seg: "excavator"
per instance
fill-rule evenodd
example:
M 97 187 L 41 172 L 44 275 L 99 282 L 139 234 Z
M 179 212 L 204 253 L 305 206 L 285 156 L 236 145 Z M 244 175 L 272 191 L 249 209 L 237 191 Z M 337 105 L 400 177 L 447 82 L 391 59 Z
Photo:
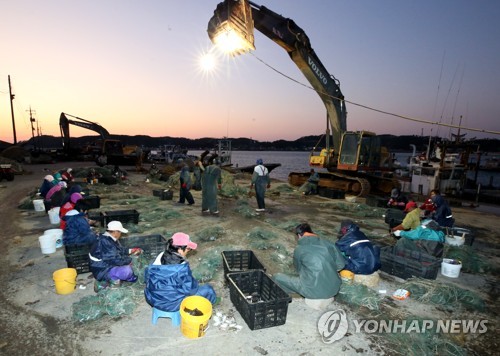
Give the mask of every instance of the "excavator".
M 255 50 L 253 29 L 256 29 L 284 49 L 318 94 L 326 107 L 327 116 L 324 148 L 317 153 L 317 145 L 310 154 L 309 165 L 318 168 L 325 168 L 328 172 L 320 172 L 319 186 L 339 190 L 359 196 L 367 196 L 370 192 L 387 193 L 398 183 L 390 178 L 390 155 L 386 148 L 382 147 L 380 137 L 369 131 L 347 131 L 346 119 L 347 113 L 343 95 L 340 89 L 340 83 L 333 75 L 329 74 L 311 46 L 310 40 L 303 30 L 292 20 L 284 17 L 264 7 L 247 0 L 226 0 L 216 6 L 213 17 L 209 20 L 207 32 L 212 43 L 225 52 L 234 56 Z M 293 185 L 299 185 L 306 181 L 310 174 L 291 172 L 288 181 Z
M 116 139 L 111 139 L 108 131 L 102 126 L 94 122 L 62 112 L 59 121 L 64 153 L 69 157 L 74 157 L 75 155 L 82 154 L 85 156 L 90 156 L 95 160 L 98 165 L 102 166 L 106 164 L 134 164 L 135 160 L 136 146 L 124 146 L 120 140 Z M 72 148 L 70 144 L 70 125 L 81 127 L 90 130 L 94 131 L 100 134 L 101 138 L 85 148 L 82 151 Z M 68 116 L 72 117 L 74 119 L 68 119 Z

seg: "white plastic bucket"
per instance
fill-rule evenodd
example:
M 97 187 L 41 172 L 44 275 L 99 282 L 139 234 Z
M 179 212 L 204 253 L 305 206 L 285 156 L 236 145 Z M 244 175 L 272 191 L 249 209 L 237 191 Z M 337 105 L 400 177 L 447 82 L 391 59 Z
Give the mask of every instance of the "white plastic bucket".
M 33 200 L 34 210 L 40 212 L 45 211 L 44 201 L 41 199 L 35 199 L 37 200 Z
M 51 209 L 48 212 L 49 219 L 51 224 L 60 224 L 59 211 L 60 213 L 60 207 L 55 207 Z
M 442 263 L 441 266 L 441 274 L 444 276 L 452 278 L 458 278 L 460 274 L 460 271 L 462 267 L 462 264 L 460 260 L 452 259 L 448 259 L 444 258 Z
M 42 254 L 51 254 L 56 252 L 56 240 L 53 235 L 49 234 L 50 235 L 43 235 L 39 237 L 39 241 L 41 249 Z
M 61 229 L 47 229 L 49 230 L 45 230 L 44 235 L 52 235 L 55 240 L 56 249 L 57 248 L 61 248 L 63 245 L 63 230 Z

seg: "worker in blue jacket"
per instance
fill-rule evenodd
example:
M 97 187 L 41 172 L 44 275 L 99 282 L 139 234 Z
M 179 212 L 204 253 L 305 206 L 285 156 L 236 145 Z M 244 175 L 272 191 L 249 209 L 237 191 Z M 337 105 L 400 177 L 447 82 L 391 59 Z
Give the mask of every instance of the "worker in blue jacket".
M 86 212 L 88 209 L 88 204 L 80 198 L 73 209 L 68 211 L 62 218 L 65 223 L 63 233 L 63 245 L 88 244 L 93 244 L 97 239 L 97 234 L 91 229 L 88 218 L 86 216 Z
M 174 234 L 167 244 L 165 251 L 159 254 L 153 264 L 148 267 L 145 272 L 145 279 L 146 283 L 145 294 L 146 301 L 153 307 L 163 311 L 170 312 L 179 311 L 181 303 L 183 299 L 189 296 L 197 295 L 206 298 L 213 304 L 216 302 L 216 294 L 213 288 L 208 284 L 200 285 L 197 280 L 193 277 L 189 264 L 186 259 L 188 252 L 197 248 L 197 244 L 191 241 L 189 235 L 179 232 Z
M 112 221 L 108 223 L 106 232 L 98 236 L 97 241 L 93 244 L 89 253 L 90 265 L 90 269 L 95 279 L 94 290 L 96 293 L 108 287 L 119 287 L 122 281 L 131 282 L 136 282 L 138 277 L 134 273 L 131 265 L 132 261 L 131 255 L 138 255 L 142 253 L 142 249 L 138 248 L 133 248 L 129 249 L 122 246 L 119 241 L 123 233 L 128 233 L 128 230 L 124 228 L 120 221 Z
M 362 231 L 360 231 L 358 226 L 350 220 L 345 220 L 341 222 L 341 226 L 339 234 L 339 240 L 335 243 L 339 250 L 343 253 L 346 260 L 345 270 L 346 269 L 356 274 L 367 275 L 371 274 L 381 268 L 380 255 L 380 249 L 378 246 L 374 246 Z
M 451 210 L 446 200 L 442 196 L 438 190 L 433 190 L 431 193 L 431 199 L 437 209 L 431 214 L 431 218 L 437 222 L 441 227 L 453 227 L 454 221 Z

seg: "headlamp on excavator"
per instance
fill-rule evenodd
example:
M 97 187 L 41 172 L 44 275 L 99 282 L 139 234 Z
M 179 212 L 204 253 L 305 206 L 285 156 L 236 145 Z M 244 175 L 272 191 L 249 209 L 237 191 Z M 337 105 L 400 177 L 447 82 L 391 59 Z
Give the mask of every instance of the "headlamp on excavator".
M 218 5 L 213 16 L 209 22 L 207 31 L 210 39 L 216 46 L 224 52 L 234 56 L 255 50 L 253 33 L 254 27 L 250 5 L 247 0 L 226 0 Z

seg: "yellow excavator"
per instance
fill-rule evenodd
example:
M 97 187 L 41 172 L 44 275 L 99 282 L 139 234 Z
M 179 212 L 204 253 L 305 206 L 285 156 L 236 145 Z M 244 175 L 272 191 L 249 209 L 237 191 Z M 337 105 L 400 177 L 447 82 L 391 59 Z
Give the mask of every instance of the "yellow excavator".
M 110 138 L 109 132 L 102 126 L 97 123 L 62 112 L 60 116 L 59 122 L 64 152 L 67 156 L 86 155 L 91 157 L 97 164 L 102 166 L 106 164 L 120 165 L 124 164 L 129 165 L 133 164 L 136 160 L 136 146 L 132 145 L 124 145 L 120 140 Z M 70 144 L 70 125 L 81 127 L 99 133 L 101 137 L 90 145 L 86 147 L 83 151 L 72 148 Z M 68 120 L 67 115 L 73 118 Z
M 208 35 L 212 42 L 227 53 L 238 55 L 255 50 L 253 29 L 256 29 L 284 49 L 321 98 L 326 108 L 327 115 L 324 147 L 318 151 L 316 146 L 310 154 L 309 164 L 313 167 L 326 168 L 329 172 L 320 172 L 319 186 L 342 190 L 346 193 L 365 196 L 374 191 L 388 193 L 397 183 L 390 178 L 391 165 L 390 154 L 381 144 L 380 137 L 369 131 L 347 131 L 345 101 L 337 79 L 327 71 L 311 46 L 308 36 L 293 20 L 284 17 L 264 7 L 247 0 L 226 0 L 218 4 L 208 24 Z M 289 176 L 289 182 L 294 185 L 300 185 L 309 178 L 309 173 L 298 173 L 292 172 Z

